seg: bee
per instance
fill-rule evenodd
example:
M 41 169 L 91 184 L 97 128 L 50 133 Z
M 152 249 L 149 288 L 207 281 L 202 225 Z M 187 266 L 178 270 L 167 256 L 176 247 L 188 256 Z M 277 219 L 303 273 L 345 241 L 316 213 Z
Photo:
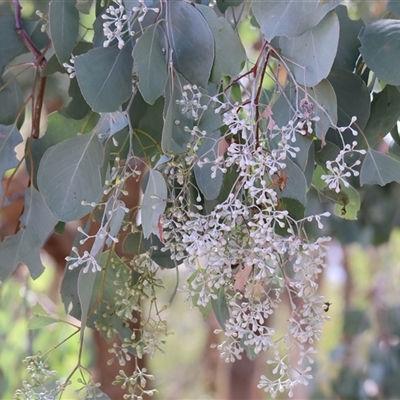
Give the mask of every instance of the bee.
M 330 307 L 332 304 L 333 303 L 327 302 L 324 303 L 324 308 L 323 308 L 325 312 L 328 312 Z

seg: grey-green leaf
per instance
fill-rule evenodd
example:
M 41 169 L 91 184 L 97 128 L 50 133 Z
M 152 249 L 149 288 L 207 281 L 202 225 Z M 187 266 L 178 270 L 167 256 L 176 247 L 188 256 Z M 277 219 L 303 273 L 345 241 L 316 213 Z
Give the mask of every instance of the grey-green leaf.
M 340 4 L 335 0 L 330 0 L 321 5 L 319 0 L 289 0 L 285 1 L 267 0 L 261 1 L 252 1 L 252 7 L 253 13 L 261 28 L 261 30 L 266 40 L 270 41 L 277 36 L 296 37 L 301 35 L 308 30 L 316 26 L 324 17 L 327 13 Z
M 215 58 L 210 80 L 214 83 L 219 84 L 223 76 L 227 76 L 234 77 L 238 75 L 242 69 L 246 58 L 246 54 L 242 43 L 237 34 L 235 33 L 226 19 L 221 17 L 218 18 L 214 11 L 209 7 L 200 5 L 196 5 L 197 9 L 202 13 L 208 24 L 214 37 L 215 45 Z
M 315 133 L 318 139 L 323 140 L 329 128 L 337 124 L 338 113 L 337 110 L 337 101 L 335 92 L 331 84 L 327 79 L 323 79 L 319 84 L 314 87 L 308 88 L 307 90 L 312 100 L 315 100 L 314 109 L 314 115 L 320 118 L 315 123 Z
M 199 188 L 206 200 L 212 200 L 217 198 L 221 190 L 223 179 L 223 175 L 220 169 L 217 169 L 214 177 L 212 178 L 212 169 L 214 162 L 218 156 L 218 147 L 221 134 L 219 128 L 222 124 L 220 116 L 213 111 L 210 107 L 202 116 L 198 125 L 200 130 L 207 132 L 199 149 L 197 152 L 198 159 L 204 164 L 200 167 L 195 163 L 194 172 L 197 184 Z
M 105 47 L 94 48 L 85 54 L 77 56 L 75 60 L 76 76 L 83 96 L 92 109 L 97 112 L 109 112 L 118 111 L 120 106 L 130 97 L 132 88 L 131 85 L 133 61 L 131 54 L 131 45 L 129 41 L 121 51 L 116 47 Z
M 79 272 L 78 280 L 77 285 L 77 292 L 81 308 L 81 341 L 83 337 L 85 329 L 84 329 L 87 324 L 87 319 L 89 311 L 95 283 L 97 277 L 101 276 L 99 272 L 93 272 L 91 268 L 86 272 L 82 272 L 85 270 L 82 268 Z M 100 255 L 96 257 L 99 262 Z
M 360 53 L 359 51 L 360 43 L 358 39 L 358 35 L 360 31 L 365 25 L 361 19 L 353 20 L 348 17 L 347 7 L 344 5 L 339 5 L 335 10 L 339 19 L 340 27 L 340 33 L 338 49 L 334 62 L 333 67 L 346 69 L 350 71 L 354 70 L 357 59 Z
M 40 162 L 46 150 L 58 143 L 76 136 L 78 133 L 83 134 L 90 132 L 95 127 L 99 115 L 92 112 L 82 119 L 78 120 L 67 117 L 59 111 L 56 111 L 49 115 L 47 121 L 47 128 L 45 134 L 39 139 L 29 140 L 27 146 L 30 146 L 33 162 L 33 181 L 36 187 L 37 185 L 37 174 Z M 27 163 L 27 168 L 30 173 L 31 171 L 31 163 Z
M 328 77 L 328 79 L 334 90 L 337 98 L 338 110 L 338 126 L 343 127 L 349 125 L 350 121 L 353 116 L 357 116 L 357 126 L 353 126 L 354 129 L 359 130 L 363 130 L 367 123 L 370 113 L 370 95 L 366 85 L 360 77 L 349 71 L 341 69 L 333 69 Z
M 390 11 L 397 16 L 400 16 L 400 2 L 397 0 L 389 0 L 387 6 L 388 10 Z
M 79 28 L 79 13 L 76 7 L 76 0 L 51 0 L 49 7 L 49 24 L 50 34 L 54 50 L 58 59 L 61 64 L 69 60 L 77 39 Z
M 0 73 L 2 73 L 4 66 L 11 62 L 18 55 L 29 51 L 18 35 L 15 28 L 15 21 L 13 16 L 0 16 Z M 40 30 L 44 22 L 33 21 L 29 21 L 23 20 L 23 27 L 37 48 L 42 49 L 46 44 L 48 40 L 48 35 Z
M 93 1 L 94 0 L 77 0 L 76 6 L 77 10 L 85 14 L 89 14 Z
M 38 278 L 44 270 L 40 257 L 40 250 L 48 236 L 57 222 L 46 205 L 42 196 L 32 185 L 26 190 L 25 195 L 24 212 L 20 219 L 20 230 L 13 236 L 6 237 L 4 241 L 0 244 L 0 280 L 3 281 L 15 270 L 20 263 L 26 264 L 33 279 Z
M 225 324 L 227 320 L 228 320 L 230 316 L 226 298 L 225 293 L 225 289 L 224 287 L 220 287 L 217 292 L 217 298 L 215 299 L 211 298 L 211 303 L 213 311 L 218 322 L 223 330 L 225 330 Z
M 193 119 L 186 113 L 182 113 L 181 110 L 182 106 L 178 105 L 176 100 L 180 100 L 182 95 L 183 87 L 185 83 L 184 79 L 178 76 L 174 80 L 173 82 L 168 82 L 166 88 L 166 92 L 164 114 L 164 124 L 162 134 L 162 139 L 161 143 L 163 152 L 167 154 L 175 153 L 178 154 L 186 152 L 188 149 L 188 144 L 192 142 L 193 138 L 190 133 L 185 130 L 185 127 L 192 128 L 193 126 Z M 173 88 L 170 87 L 173 83 Z
M 371 105 L 371 113 L 366 127 L 364 133 L 369 145 L 372 146 L 375 144 L 388 134 L 396 123 L 400 116 L 400 91 L 395 87 L 387 84 L 384 89 L 379 93 L 375 93 Z
M 103 149 L 96 134 L 86 134 L 77 136 L 62 142 L 52 147 L 46 151 L 40 164 L 37 181 L 39 188 L 45 199 L 47 204 L 54 215 L 61 221 L 70 221 L 79 219 L 91 211 L 90 206 L 82 205 L 82 200 L 89 203 L 98 201 L 102 194 L 102 182 L 100 172 L 100 168 L 103 162 Z
M 51 324 L 61 322 L 53 317 L 35 315 L 28 321 L 28 329 L 34 330 L 35 329 L 41 329 Z
M 221 170 L 217 169 L 215 177 L 212 177 L 212 172 L 211 168 L 215 166 L 214 162 L 218 155 L 218 145 L 220 137 L 220 131 L 214 131 L 207 135 L 204 140 L 197 153 L 199 158 L 199 161 L 204 163 L 201 167 L 196 164 L 194 168 L 194 172 L 197 184 L 205 199 L 210 200 L 216 199 L 218 196 L 222 187 L 223 177 Z
M 286 186 L 283 190 L 277 189 L 277 193 L 279 198 L 289 198 L 297 200 L 305 207 L 307 203 L 306 198 L 307 182 L 303 172 L 301 170 L 292 160 L 286 159 L 285 161 L 286 167 L 284 171 L 287 176 Z
M 400 162 L 384 154 L 372 149 L 369 149 L 366 155 L 360 171 L 360 182 L 361 186 L 368 184 L 376 184 L 383 186 L 393 181 L 400 182 Z
M 241 5 L 244 1 L 245 0 L 216 0 L 216 3 L 219 10 L 223 13 L 231 6 L 234 7 Z
M 20 86 L 16 80 L 15 76 L 10 73 L 6 73 L 0 80 L 0 123 L 5 125 L 9 125 L 14 124 L 16 120 L 20 114 L 24 103 L 24 99 L 22 91 Z
M 396 85 L 400 85 L 400 70 L 397 63 L 392 61 L 400 59 L 400 20 L 386 19 L 382 19 L 373 22 L 361 30 L 359 38 L 362 45 L 360 51 L 366 64 L 376 75 L 380 79 L 389 84 Z
M 174 66 L 190 83 L 205 87 L 209 79 L 214 60 L 214 39 L 210 29 L 202 14 L 191 3 L 184 1 L 177 0 L 166 2 L 166 15 L 165 30 L 168 38 L 168 42 L 172 52 L 172 58 Z
M 15 147 L 23 140 L 21 135 L 17 128 L 13 125 L 6 126 L 4 125 L 0 125 L 0 181 L 6 171 L 18 165 L 18 159 L 16 158 Z M 0 199 L 2 198 L 3 192 L 3 187 L 4 186 L 0 185 Z
M 289 60 L 288 65 L 295 77 L 296 81 L 300 84 L 307 86 L 312 86 L 317 85 L 320 81 L 328 76 L 332 66 L 337 50 L 339 38 L 339 22 L 335 12 L 331 11 L 314 27 L 308 30 L 300 36 L 290 39 L 285 37 L 281 37 L 279 42 L 283 56 Z
M 137 64 L 137 70 L 139 77 L 139 89 L 144 99 L 147 103 L 152 104 L 160 97 L 164 90 L 168 77 L 165 56 L 162 50 L 159 38 L 159 26 L 156 24 L 149 27 L 139 39 L 134 47 L 133 56 Z
M 149 238 L 152 233 L 161 239 L 160 234 L 160 218 L 164 211 L 166 206 L 167 194 L 167 187 L 163 176 L 159 171 L 151 169 L 148 173 L 148 180 L 144 194 L 142 205 L 142 220 L 143 234 L 145 239 Z

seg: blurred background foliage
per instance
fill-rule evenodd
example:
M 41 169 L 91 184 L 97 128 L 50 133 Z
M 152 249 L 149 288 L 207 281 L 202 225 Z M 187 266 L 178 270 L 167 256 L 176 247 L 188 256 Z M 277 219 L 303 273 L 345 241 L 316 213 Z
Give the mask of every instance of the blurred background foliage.
M 333 399 L 400 399 L 400 231 L 396 227 L 400 222 L 400 190 L 398 184 L 393 183 L 382 187 L 365 186 L 361 192 L 362 206 L 356 221 L 331 218 L 325 233 L 335 237 L 329 255 L 329 265 L 321 280 L 321 292 L 330 302 L 328 314 L 333 319 L 324 326 L 323 341 L 317 344 L 319 352 L 318 361 L 313 367 L 315 378 L 301 395 L 314 400 Z M 59 372 L 59 378 L 68 376 L 75 364 L 79 347 L 77 338 L 58 345 L 74 331 L 65 323 L 52 324 L 41 329 L 28 329 L 28 321 L 37 302 L 62 318 L 66 318 L 55 289 L 56 273 L 49 258 L 46 271 L 37 281 L 32 281 L 27 274 L 22 273 L 0 285 L 0 399 L 11 399 L 25 377 L 24 358 L 39 351 L 52 351 L 50 368 Z M 149 363 L 149 368 L 155 376 L 159 400 L 219 399 L 224 391 L 223 384 L 228 382 L 227 373 L 219 370 L 220 362 L 210 363 L 210 343 L 217 342 L 213 332 L 213 321 L 204 321 L 200 314 L 191 313 L 183 295 L 178 294 L 166 317 L 170 322 L 169 329 L 175 333 L 170 335 L 164 348 L 165 354 L 158 353 Z M 66 75 L 56 74 L 49 77 L 46 92 L 45 112 L 49 113 L 67 104 L 68 99 L 61 97 L 69 83 Z M 341 2 L 347 5 L 352 19 L 362 18 L 366 22 L 381 18 L 386 8 L 386 0 Z M 250 59 L 259 51 L 259 37 L 245 20 L 239 30 Z M 35 10 L 47 13 L 48 1 L 21 1 L 23 18 L 36 19 Z M 19 75 L 18 79 L 25 92 L 29 93 L 32 77 L 29 71 Z M 0 15 L 12 15 L 12 2 L 0 0 Z M 87 343 L 85 357 L 88 365 L 96 363 L 96 356 Z M 78 387 L 71 387 L 65 398 L 80 398 L 74 391 Z M 18 58 L 17 63 L 29 62 L 30 54 Z M 92 32 L 82 25 L 81 34 L 90 36 Z M 86 27 L 91 27 L 93 15 L 88 14 Z M 167 303 L 170 294 L 166 284 L 165 299 Z M 172 287 L 175 277 L 170 276 Z M 285 319 L 275 322 L 285 324 Z M 309 196 L 317 196 L 311 191 Z

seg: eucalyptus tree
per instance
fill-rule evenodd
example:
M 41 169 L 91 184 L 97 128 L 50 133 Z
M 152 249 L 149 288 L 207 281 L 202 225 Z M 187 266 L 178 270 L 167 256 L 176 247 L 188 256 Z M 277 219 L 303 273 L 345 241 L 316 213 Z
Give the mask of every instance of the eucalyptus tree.
M 79 332 L 82 347 L 86 328 L 97 329 L 110 339 L 118 335 L 122 344 L 114 349 L 119 362 L 159 351 L 167 328 L 157 296 L 164 284 L 159 272 L 163 269 L 176 269 L 176 274 L 191 274 L 168 291 L 184 290 L 188 301 L 206 316 L 213 309 L 224 337 L 218 348 L 227 363 L 240 359 L 245 351 L 250 359 L 266 352 L 273 370 L 260 377 L 258 387 L 274 396 L 285 390 L 292 397 L 295 385 L 308 385 L 315 344 L 320 339 L 330 302 L 318 290 L 318 277 L 324 267 L 331 220 L 355 223 L 361 204 L 359 192 L 400 180 L 400 138 L 396 127 L 400 112 L 400 68 L 400 7 L 398 2 L 388 1 L 388 11 L 381 19 L 367 24 L 349 18 L 346 6 L 335 0 L 246 1 L 242 0 L 190 1 L 180 0 L 132 1 L 52 0 L 35 21 L 22 19 L 19 0 L 13 0 L 13 11 L 0 17 L 1 126 L 0 145 L 0 174 L 12 179 L 24 163 L 30 175 L 19 232 L 0 243 L 0 279 L 4 281 L 23 262 L 34 280 L 45 270 L 39 253 L 49 234 L 69 222 L 85 218 L 88 222 L 79 229 L 66 266 L 61 292 L 66 311 L 81 321 Z M 53 383 L 53 373 L 39 354 L 26 359 L 32 380 L 24 382 L 18 397 L 60 396 L 76 375 Z M 70 76 L 63 93 L 69 100 L 65 107 L 46 116 L 46 124 L 40 123 L 47 79 L 56 73 Z M 151 375 L 139 368 L 132 376 L 118 375 L 114 381 L 127 389 L 126 398 L 134 399 L 154 391 L 144 386 Z M 143 195 L 138 217 L 124 202 L 127 180 L 141 178 Z M 31 53 L 30 67 L 35 70 L 29 97 L 25 98 L 18 81 L 22 73 L 18 55 Z M 149 299 L 154 306 L 153 318 L 142 318 L 139 332 L 130 330 L 131 316 Z M 259 50 L 244 45 L 238 29 L 246 23 L 259 34 Z M 279 331 L 268 320 L 290 304 L 286 332 Z M 16 158 L 15 147 L 23 141 L 20 128 L 31 124 L 23 158 Z M 83 384 L 86 398 L 101 393 L 98 385 L 86 376 Z M 6 186 L 0 187 L 1 207 L 12 201 Z M 390 131 L 392 140 L 388 153 L 380 151 L 382 140 Z M 45 325 L 55 320 L 39 313 L 36 317 Z M 116 243 L 123 241 L 124 254 L 117 255 Z M 298 364 L 290 361 L 293 351 L 299 352 Z M 91 242 L 90 250 L 81 251 L 79 246 Z M 94 16 L 90 26 L 85 26 L 89 13 Z M 96 233 L 89 230 L 97 220 Z M 85 369 L 80 362 L 74 372 Z

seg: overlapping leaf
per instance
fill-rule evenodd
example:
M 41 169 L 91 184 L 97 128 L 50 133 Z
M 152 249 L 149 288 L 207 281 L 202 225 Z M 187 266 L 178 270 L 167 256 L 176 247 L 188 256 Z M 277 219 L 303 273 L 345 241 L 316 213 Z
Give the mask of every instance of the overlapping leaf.
M 29 51 L 18 35 L 15 29 L 15 20 L 13 16 L 0 16 L 0 73 L 2 73 L 4 67 L 13 60 L 16 56 Z M 42 49 L 46 44 L 48 40 L 47 34 L 41 31 L 42 22 L 34 21 L 23 21 L 23 26 L 25 30 L 30 37 L 32 41 L 38 49 Z
M 395 14 L 395 15 L 400 16 L 400 2 L 397 0 L 389 0 L 387 6 L 388 10 Z
M 400 69 L 397 64 L 392 60 L 400 59 L 400 20 L 388 19 L 382 19 L 373 22 L 360 31 L 359 39 L 362 45 L 360 51 L 366 64 L 377 76 L 380 79 L 387 83 L 394 85 L 400 85 Z
M 343 205 L 339 204 L 335 204 L 335 214 L 345 219 L 350 220 L 356 220 L 359 209 L 360 211 L 361 202 L 360 197 L 356 189 L 352 186 L 346 187 L 343 186 L 340 193 L 344 193 L 347 197 L 347 202 Z
M 338 116 L 336 94 L 331 84 L 327 79 L 323 79 L 319 84 L 313 87 L 299 87 L 299 90 L 293 85 L 287 85 L 284 91 L 277 99 L 272 108 L 273 113 L 272 118 L 278 126 L 285 126 L 288 120 L 293 120 L 296 109 L 304 111 L 301 107 L 301 101 L 305 99 L 312 104 L 313 109 L 312 113 L 312 117 L 319 117 L 319 120 L 314 122 L 315 135 L 322 140 L 330 127 L 336 124 Z M 303 161 L 295 161 L 302 168 L 304 168 L 306 155 L 301 152 L 295 158 Z M 304 150 L 304 146 L 300 146 L 301 150 Z
M 314 115 L 320 118 L 315 123 L 315 133 L 318 139 L 322 140 L 325 136 L 329 128 L 334 126 L 337 122 L 337 101 L 335 92 L 331 84 L 327 79 L 323 79 L 316 87 L 306 88 L 311 98 L 311 99 L 315 101 L 314 108 Z
M 230 315 L 228 306 L 225 293 L 225 289 L 222 285 L 217 291 L 217 299 L 211 298 L 211 303 L 213 311 L 218 322 L 223 330 L 225 330 L 225 324 L 228 319 L 229 319 Z
M 353 71 L 358 57 L 360 53 L 359 49 L 360 45 L 360 41 L 358 39 L 359 32 L 365 25 L 361 19 L 355 20 L 348 18 L 347 6 L 343 5 L 339 5 L 335 10 L 339 19 L 340 27 L 340 33 L 338 49 L 334 62 L 333 67 L 338 68 L 346 69 L 350 71 Z
M 159 38 L 159 26 L 156 24 L 149 27 L 139 39 L 134 47 L 133 56 L 138 66 L 139 83 L 138 84 L 140 92 L 147 103 L 152 104 L 160 97 L 164 90 L 168 78 L 166 61 L 164 52 L 162 50 Z
M 20 219 L 20 230 L 13 236 L 7 237 L 0 245 L 0 251 L 1 255 L 0 262 L 0 280 L 4 281 L 17 267 L 21 263 L 26 264 L 30 272 L 31 277 L 34 279 L 38 278 L 44 270 L 40 257 L 40 251 L 45 241 L 57 222 L 56 218 L 53 217 L 42 196 L 32 185 L 26 190 L 25 195 L 24 212 Z
M 361 186 L 368 184 L 376 184 L 383 186 L 391 182 L 395 181 L 400 183 L 400 162 L 384 154 L 372 149 L 369 149 L 363 162 L 360 173 L 360 182 Z
M 48 206 L 54 215 L 61 221 L 70 221 L 79 219 L 90 212 L 90 207 L 81 204 L 84 202 L 95 202 L 99 200 L 102 194 L 102 182 L 100 172 L 100 168 L 103 163 L 103 149 L 96 134 L 86 134 L 77 136 L 62 142 L 48 149 L 44 155 L 40 164 L 37 181 L 39 188 L 45 199 Z
M 348 126 L 353 116 L 357 117 L 356 125 L 352 127 L 359 131 L 364 129 L 367 123 L 370 113 L 370 94 L 363 80 L 358 76 L 349 71 L 341 69 L 333 69 L 329 75 L 328 79 L 334 90 L 336 95 L 338 107 L 338 126 Z M 354 136 L 349 132 L 350 140 L 354 140 Z
M 372 146 L 388 134 L 396 123 L 400 116 L 400 91 L 395 87 L 387 84 L 384 89 L 379 93 L 375 93 L 371 105 L 371 113 L 364 133 L 369 145 Z
M 9 73 L 0 78 L 0 123 L 6 125 L 10 125 L 14 123 L 21 112 L 24 102 L 23 94 L 20 86 L 13 75 Z
M 164 178 L 160 172 L 152 169 L 148 173 L 148 180 L 144 194 L 142 205 L 142 220 L 143 234 L 145 239 L 149 238 L 152 233 L 160 238 L 160 218 L 164 211 L 166 206 L 167 194 L 167 186 Z
M 0 181 L 6 171 L 18 165 L 18 159 L 16 158 L 15 147 L 23 140 L 21 135 L 17 128 L 13 125 L 6 126 L 4 125 L 0 125 Z M 0 183 L 0 201 L 3 194 L 3 187 Z
M 296 37 L 301 35 L 308 30 L 314 28 L 324 17 L 327 13 L 339 5 L 338 1 L 330 0 L 321 5 L 319 0 L 290 0 L 286 1 L 266 0 L 261 1 L 252 1 L 252 7 L 253 13 L 260 26 L 262 32 L 266 40 L 270 41 L 277 36 Z
M 183 78 L 178 76 L 174 80 L 167 83 L 166 90 L 164 114 L 164 124 L 162 134 L 162 139 L 161 143 L 163 152 L 167 154 L 173 153 L 178 154 L 186 152 L 188 149 L 188 144 L 192 142 L 193 138 L 190 133 L 185 130 L 185 126 L 190 129 L 193 127 L 193 119 L 185 113 L 182 113 L 182 107 L 176 102 L 181 99 L 183 88 L 185 81 Z
M 215 40 L 215 58 L 210 80 L 215 83 L 218 84 L 224 75 L 234 77 L 240 73 L 246 59 L 246 54 L 241 41 L 236 33 L 235 33 L 226 19 L 222 17 L 218 18 L 214 11 L 210 7 L 202 6 L 197 6 L 197 7 L 207 21 Z
M 314 27 L 308 30 L 300 36 L 293 38 L 280 37 L 279 42 L 283 56 L 289 60 L 288 65 L 295 77 L 298 83 L 307 86 L 312 86 L 317 85 L 320 81 L 328 76 L 332 66 L 337 50 L 339 38 L 339 22 L 335 12 L 331 11 Z
M 48 116 L 47 122 L 48 124 L 45 134 L 40 139 L 30 140 L 28 145 L 31 150 L 34 171 L 33 172 L 33 176 L 35 185 L 40 162 L 47 149 L 65 140 L 75 137 L 78 133 L 83 134 L 90 132 L 94 127 L 98 119 L 98 115 L 94 113 L 89 114 L 88 116 L 82 119 L 78 120 L 73 119 L 66 116 L 60 112 L 56 111 Z M 27 163 L 28 172 L 30 171 L 31 163 Z
M 79 13 L 76 7 L 76 0 L 51 0 L 49 8 L 49 24 L 50 34 L 54 50 L 58 59 L 61 64 L 68 61 L 76 42 L 79 29 Z
M 298 200 L 305 207 L 307 202 L 306 197 L 307 183 L 304 175 L 300 168 L 290 159 L 285 160 L 286 167 L 284 170 L 286 177 L 285 187 L 282 190 L 278 188 L 277 193 L 279 198 L 288 198 Z
M 214 60 L 214 39 L 210 29 L 202 14 L 191 3 L 180 0 L 166 2 L 166 15 L 165 30 L 168 38 L 168 42 L 172 52 L 172 58 L 175 69 L 183 75 L 190 83 L 205 87 L 209 79 Z
M 217 6 L 219 10 L 223 13 L 231 6 L 234 7 L 241 5 L 244 1 L 245 0 L 216 0 Z M 208 0 L 202 0 L 203 3 L 207 5 L 208 4 Z
M 95 112 L 110 112 L 117 111 L 123 102 L 127 100 L 131 94 L 131 85 L 133 61 L 131 54 L 131 43 L 126 43 L 125 47 L 121 50 L 116 47 L 103 47 L 95 48 L 84 54 L 76 57 L 75 62 L 76 74 L 80 89 L 86 101 Z
M 214 179 L 212 176 L 212 167 L 215 166 L 214 162 L 218 156 L 218 146 L 221 133 L 220 133 L 219 128 L 221 125 L 221 119 L 219 115 L 215 114 L 213 109 L 208 109 L 203 115 L 199 124 L 199 129 L 208 133 L 204 138 L 202 144 L 197 152 L 198 159 L 204 164 L 200 167 L 196 164 L 194 168 L 194 172 L 197 184 L 199 188 L 206 200 L 212 200 L 217 198 L 221 190 L 223 179 L 223 175 L 220 169 L 217 169 Z

